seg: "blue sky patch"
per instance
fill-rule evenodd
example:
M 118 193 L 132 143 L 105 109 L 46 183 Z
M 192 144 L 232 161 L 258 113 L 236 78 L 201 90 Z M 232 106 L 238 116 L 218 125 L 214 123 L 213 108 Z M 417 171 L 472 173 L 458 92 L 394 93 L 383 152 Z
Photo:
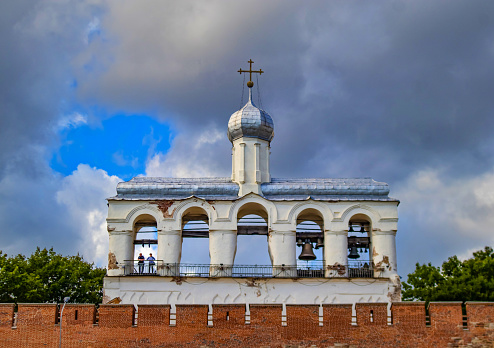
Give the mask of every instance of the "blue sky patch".
M 118 115 L 103 121 L 100 125 L 94 126 L 87 124 L 63 128 L 60 135 L 62 140 L 61 146 L 53 156 L 50 164 L 53 169 L 65 175 L 69 175 L 82 163 L 107 171 L 109 175 L 116 175 L 123 179 L 128 180 L 137 175 L 145 173 L 146 161 L 154 154 L 158 152 L 166 153 L 170 147 L 173 133 L 168 124 L 163 124 L 148 116 L 144 115 L 127 116 Z

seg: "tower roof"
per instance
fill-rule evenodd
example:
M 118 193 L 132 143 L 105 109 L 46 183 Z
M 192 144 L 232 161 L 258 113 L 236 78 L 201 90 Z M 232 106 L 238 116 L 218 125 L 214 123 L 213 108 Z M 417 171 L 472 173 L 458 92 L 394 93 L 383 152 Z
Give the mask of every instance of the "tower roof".
M 262 139 L 270 142 L 274 136 L 274 124 L 270 115 L 265 111 L 257 107 L 252 101 L 252 89 L 249 87 L 249 99 L 243 108 L 232 114 L 228 123 L 228 137 L 231 142 L 242 137 L 249 137 Z

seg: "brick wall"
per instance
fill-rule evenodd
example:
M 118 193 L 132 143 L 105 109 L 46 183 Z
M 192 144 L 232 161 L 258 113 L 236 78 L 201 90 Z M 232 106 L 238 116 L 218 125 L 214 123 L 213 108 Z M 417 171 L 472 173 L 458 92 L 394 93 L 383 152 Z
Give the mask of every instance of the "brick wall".
M 116 328 L 126 328 L 134 326 L 135 310 L 134 305 L 124 305 L 102 304 L 99 308 L 99 326 L 103 327 Z
M 12 327 L 13 325 L 14 310 L 15 306 L 14 304 L 0 304 L 0 327 Z
M 250 304 L 250 325 L 246 320 L 246 306 L 242 304 L 212 305 L 212 326 L 208 324 L 208 305 L 176 305 L 176 326 L 170 326 L 170 305 L 138 305 L 138 317 L 133 305 L 102 305 L 97 309 L 92 305 L 82 305 L 66 304 L 62 319 L 62 336 L 63 346 L 72 347 L 245 347 L 333 347 L 337 346 L 372 347 L 481 347 L 494 345 L 494 303 L 472 302 L 466 304 L 468 325 L 463 327 L 461 302 L 430 303 L 431 326 L 425 326 L 425 304 L 420 302 L 414 303 L 402 302 L 391 304 L 391 319 L 388 323 L 388 304 L 382 303 L 355 304 L 356 324 L 352 324 L 352 304 L 331 304 L 322 306 L 322 327 L 319 323 L 320 309 L 319 305 L 286 305 L 286 326 L 282 325 L 282 304 Z M 59 347 L 60 326 L 57 322 L 59 307 L 55 304 L 18 304 L 17 326 L 13 328 L 14 304 L 2 304 L 0 308 L 0 347 Z

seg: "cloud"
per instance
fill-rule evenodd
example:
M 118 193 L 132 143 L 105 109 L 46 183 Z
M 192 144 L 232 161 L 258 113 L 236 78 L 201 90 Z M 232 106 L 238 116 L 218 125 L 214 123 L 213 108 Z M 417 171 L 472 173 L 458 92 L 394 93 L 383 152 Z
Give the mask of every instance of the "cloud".
M 232 174 L 224 169 L 229 160 L 231 160 L 231 156 L 224 148 L 224 143 L 227 143 L 226 137 L 226 133 L 213 128 L 202 132 L 192 133 L 183 133 L 176 136 L 169 151 L 166 154 L 162 153 L 157 153 L 149 159 L 146 165 L 146 176 L 183 177 L 202 177 L 219 176 L 226 177 Z
M 88 259 L 92 260 L 101 265 L 106 264 L 108 249 L 108 234 L 106 226 L 107 207 L 105 199 L 116 194 L 116 184 L 122 180 L 115 176 L 110 176 L 103 170 L 89 167 L 88 165 L 80 164 L 77 169 L 70 175 L 63 178 L 60 188 L 56 193 L 56 201 L 66 209 L 66 217 L 71 223 L 73 232 L 82 240 L 77 249 Z
M 225 136 L 229 116 L 240 107 L 243 77 L 235 72 L 251 58 L 266 72 L 253 89 L 256 101 L 259 86 L 264 108 L 274 117 L 276 135 L 272 144 L 272 177 L 369 177 L 390 183 L 393 195 L 401 199 L 399 243 L 401 265 L 420 260 L 438 262 L 448 256 L 493 242 L 486 232 L 492 223 L 492 169 L 494 165 L 494 98 L 494 72 L 491 65 L 494 57 L 494 2 L 478 0 L 474 6 L 463 1 L 451 0 L 446 8 L 440 1 L 383 1 L 378 4 L 354 1 L 338 2 L 255 1 L 247 2 L 210 1 L 206 4 L 192 1 L 98 2 L 47 1 L 36 3 L 21 0 L 0 3 L 0 37 L 5 53 L 0 58 L 2 126 L 0 130 L 0 226 L 5 233 L 1 239 L 4 250 L 29 252 L 31 246 L 55 245 L 69 252 L 76 251 L 75 241 L 88 245 L 101 245 L 104 213 L 97 190 L 114 184 L 115 178 L 97 169 L 82 166 L 65 179 L 48 168 L 48 160 L 59 145 L 60 129 L 96 123 L 115 114 L 146 114 L 172 125 L 176 134 L 169 152 L 156 152 L 155 144 L 165 135 L 152 133 L 142 144 L 149 145 L 146 174 L 156 176 L 230 176 L 230 144 Z M 85 208 L 72 206 L 71 190 L 83 185 L 85 177 L 91 178 Z M 80 224 L 97 232 L 86 234 L 65 217 L 78 218 L 77 212 L 86 219 Z M 122 163 L 132 161 L 117 151 L 113 160 Z M 102 257 L 99 250 L 90 257 Z
M 77 112 L 75 112 L 68 115 L 66 115 L 60 118 L 58 122 L 58 128 L 62 129 L 71 128 L 76 128 L 82 125 L 86 125 L 87 123 L 87 116 Z
M 454 167 L 457 176 L 488 170 L 487 161 L 492 161 L 494 153 L 491 147 L 484 146 L 491 134 L 494 105 L 489 93 L 494 87 L 491 64 L 494 57 L 491 43 L 494 36 L 494 26 L 489 19 L 494 4 L 483 0 L 474 7 L 460 1 L 451 1 L 445 10 L 440 3 L 425 1 L 385 1 L 379 4 L 315 2 L 302 5 L 298 2 L 252 2 L 246 7 L 244 3 L 213 1 L 205 5 L 195 2 L 148 2 L 144 4 L 125 1 L 110 5 L 110 15 L 102 18 L 101 24 L 118 45 L 95 45 L 89 49 L 94 56 L 119 58 L 95 61 L 98 73 L 81 75 L 81 97 L 114 108 L 127 108 L 131 110 L 159 110 L 159 117 L 175 122 L 179 131 L 196 134 L 207 127 L 221 129 L 239 105 L 242 79 L 234 73 L 250 57 L 267 73 L 261 78 L 264 106 L 274 117 L 276 132 L 273 148 L 273 170 L 284 176 L 308 176 L 312 171 L 324 176 L 372 176 L 381 180 L 398 181 L 419 167 L 423 169 L 438 162 Z
M 494 225 L 494 217 L 492 213 L 494 209 L 494 168 L 489 172 L 483 174 L 460 179 L 451 179 L 449 174 L 442 168 L 431 169 L 412 174 L 396 191 L 396 195 L 402 200 L 399 211 L 400 220 L 397 240 L 400 263 L 399 267 L 402 275 L 409 273 L 413 270 L 413 265 L 417 262 L 425 263 L 430 262 L 439 265 L 450 256 L 457 255 L 463 259 L 471 257 L 472 252 L 494 244 L 494 237 L 490 227 Z

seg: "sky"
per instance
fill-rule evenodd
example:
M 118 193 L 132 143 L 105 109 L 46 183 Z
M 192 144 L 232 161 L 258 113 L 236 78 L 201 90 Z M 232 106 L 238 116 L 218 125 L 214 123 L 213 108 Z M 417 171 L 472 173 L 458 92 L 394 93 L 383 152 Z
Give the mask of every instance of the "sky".
M 0 250 L 8 254 L 30 254 L 38 247 L 51 247 L 65 255 L 80 253 L 87 260 L 103 267 L 107 263 L 106 198 L 115 195 L 116 184 L 138 175 L 179 177 L 230 176 L 231 145 L 226 136 L 228 117 L 241 106 L 243 78 L 236 70 L 248 68 L 247 59 L 265 71 L 258 82 L 263 108 L 272 115 L 276 134 L 272 143 L 271 170 L 272 177 L 368 177 L 389 183 L 392 197 L 400 199 L 397 241 L 398 271 L 405 280 L 417 262 L 438 265 L 454 254 L 467 259 L 472 252 L 494 244 L 494 94 L 494 1 L 350 1 L 129 1 L 7 0 L 0 3 L 0 218 Z M 243 239 L 239 246 L 241 264 L 246 262 L 247 256 L 259 255 L 253 265 L 267 259 L 261 240 L 250 242 Z M 207 240 L 186 243 L 184 255 L 207 254 Z

